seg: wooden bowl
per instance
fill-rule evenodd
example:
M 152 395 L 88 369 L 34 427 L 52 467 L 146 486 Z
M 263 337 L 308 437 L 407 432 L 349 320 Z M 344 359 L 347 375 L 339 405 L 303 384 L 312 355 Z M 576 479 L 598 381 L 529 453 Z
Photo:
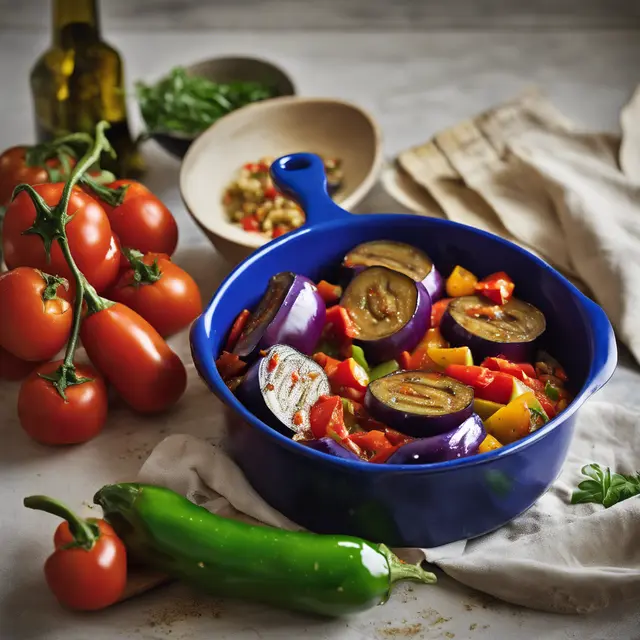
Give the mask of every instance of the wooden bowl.
M 185 67 L 186 74 L 193 76 L 200 76 L 216 82 L 247 81 L 257 81 L 274 87 L 280 96 L 288 96 L 295 95 L 296 91 L 292 80 L 283 70 L 272 63 L 261 59 L 246 57 L 225 57 L 206 60 Z M 168 152 L 178 158 L 184 157 L 190 145 L 199 134 L 186 134 L 178 132 L 155 132 L 150 136 Z
M 256 161 L 265 156 L 277 157 L 296 152 L 312 152 L 324 157 L 337 157 L 343 161 L 344 183 L 333 199 L 344 208 L 350 210 L 364 198 L 376 182 L 382 165 L 381 132 L 371 116 L 357 106 L 334 99 L 290 97 L 281 97 L 250 105 L 228 115 L 216 122 L 195 141 L 184 158 L 180 174 L 180 188 L 183 201 L 190 214 L 221 254 L 235 265 L 269 240 L 261 234 L 246 231 L 229 220 L 222 204 L 224 190 L 245 163 Z

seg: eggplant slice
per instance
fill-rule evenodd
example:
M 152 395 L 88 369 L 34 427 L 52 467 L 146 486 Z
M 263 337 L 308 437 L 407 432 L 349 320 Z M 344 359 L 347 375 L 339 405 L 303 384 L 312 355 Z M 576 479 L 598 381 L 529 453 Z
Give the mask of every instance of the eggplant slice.
M 343 294 L 340 304 L 346 308 L 358 331 L 356 342 L 363 348 L 367 356 L 372 362 L 377 363 L 396 358 L 403 351 L 413 349 L 426 332 L 430 321 L 431 299 L 423 286 L 404 274 L 384 267 L 375 266 L 367 268 L 355 276 Z
M 287 345 L 275 345 L 262 357 L 252 365 L 236 392 L 238 397 L 244 405 L 265 423 L 289 435 L 293 432 L 302 432 L 309 429 L 309 412 L 320 396 L 331 394 L 329 382 L 325 372 L 315 361 Z
M 401 432 L 416 437 L 426 437 L 448 431 L 458 426 L 472 414 L 474 394 L 472 388 L 440 373 L 420 371 L 400 371 L 375 380 L 369 384 L 364 404 L 373 417 Z

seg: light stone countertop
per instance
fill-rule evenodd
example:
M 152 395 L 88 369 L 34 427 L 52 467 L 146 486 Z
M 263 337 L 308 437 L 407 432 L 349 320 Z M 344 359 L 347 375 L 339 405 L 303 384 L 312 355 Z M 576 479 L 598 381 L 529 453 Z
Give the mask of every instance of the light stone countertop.
M 117 406 L 111 413 L 128 418 L 85 445 L 70 449 L 48 449 L 32 443 L 20 429 L 15 412 L 17 385 L 0 384 L 0 537 L 0 639 L 5 640 L 137 640 L 161 638 L 239 640 L 297 638 L 358 640 L 391 638 L 501 640 L 541 639 L 632 640 L 640 639 L 640 612 L 637 603 L 584 617 L 557 616 L 524 610 L 487 599 L 442 575 L 437 587 L 399 587 L 388 604 L 346 621 L 320 621 L 245 603 L 208 600 L 174 584 L 95 615 L 74 615 L 57 607 L 43 580 L 42 563 L 50 551 L 55 519 L 23 509 L 22 497 L 34 493 L 49 493 L 80 509 L 102 484 L 133 477 L 153 446 L 169 433 L 181 432 L 181 421 L 200 417 L 189 414 L 189 399 L 208 393 L 190 369 L 192 383 L 179 411 L 153 420 L 136 418 Z M 110 33 L 108 39 L 120 49 L 127 64 L 128 80 L 157 77 L 171 66 L 218 54 L 241 53 L 264 55 L 289 69 L 302 94 L 338 97 L 357 102 L 372 112 L 382 126 L 387 157 L 412 144 L 426 140 L 435 131 L 510 97 L 532 83 L 543 87 L 567 115 L 589 127 L 616 131 L 619 111 L 640 79 L 637 71 L 640 58 L 640 38 L 637 31 L 525 32 L 494 32 L 357 33 L 333 32 L 294 33 L 204 32 L 141 33 L 131 31 Z M 43 34 L 0 31 L 0 148 L 33 140 L 28 70 L 48 39 Z M 181 238 L 177 261 L 195 275 L 207 299 L 228 269 L 185 213 L 177 189 L 178 163 L 150 142 L 145 149 L 150 170 L 145 182 L 169 205 L 180 222 Z M 640 374 L 624 353 L 622 366 L 598 397 L 640 408 Z M 369 211 L 402 210 L 377 189 L 362 208 Z M 211 414 L 200 418 L 189 432 L 205 438 L 217 416 L 218 402 L 211 398 Z M 186 335 L 173 338 L 172 344 L 189 363 Z M 132 107 L 132 121 L 139 123 Z

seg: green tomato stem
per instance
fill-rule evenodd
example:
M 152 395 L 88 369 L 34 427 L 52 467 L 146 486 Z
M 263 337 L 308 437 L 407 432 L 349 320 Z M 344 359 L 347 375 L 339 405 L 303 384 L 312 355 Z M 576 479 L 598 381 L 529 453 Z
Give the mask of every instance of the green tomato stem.
M 59 501 L 49 497 L 41 495 L 35 495 L 24 498 L 23 502 L 24 506 L 31 509 L 43 511 L 59 517 L 68 522 L 70 531 L 75 541 L 75 546 L 80 546 L 88 550 L 94 546 L 99 537 L 99 533 L 96 526 L 79 517 L 65 505 Z

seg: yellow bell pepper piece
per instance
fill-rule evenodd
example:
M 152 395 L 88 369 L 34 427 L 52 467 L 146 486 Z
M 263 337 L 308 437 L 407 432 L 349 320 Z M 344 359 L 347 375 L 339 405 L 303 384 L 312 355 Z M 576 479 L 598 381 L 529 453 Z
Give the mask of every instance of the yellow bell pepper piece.
M 495 450 L 504 446 L 495 438 L 491 435 L 487 435 L 486 437 L 479 446 L 478 453 L 484 453 Z
M 465 347 L 451 348 L 428 347 L 427 354 L 436 365 L 443 368 L 452 364 L 456 364 L 470 366 L 474 365 L 471 351 L 469 347 L 463 346 Z
M 449 297 L 455 297 L 466 296 L 475 294 L 475 287 L 478 281 L 477 277 L 469 271 L 458 265 L 453 270 L 446 281 L 446 292 Z
M 532 425 L 536 424 L 537 420 L 532 420 L 534 410 L 536 416 L 546 416 L 535 396 L 531 391 L 518 396 L 507 405 L 490 416 L 484 423 L 487 432 L 498 439 L 501 443 L 508 444 L 514 442 L 529 434 L 533 430 Z
M 474 401 L 474 411 L 483 421 L 487 419 L 499 410 L 506 406 L 506 405 L 483 399 L 475 398 Z

